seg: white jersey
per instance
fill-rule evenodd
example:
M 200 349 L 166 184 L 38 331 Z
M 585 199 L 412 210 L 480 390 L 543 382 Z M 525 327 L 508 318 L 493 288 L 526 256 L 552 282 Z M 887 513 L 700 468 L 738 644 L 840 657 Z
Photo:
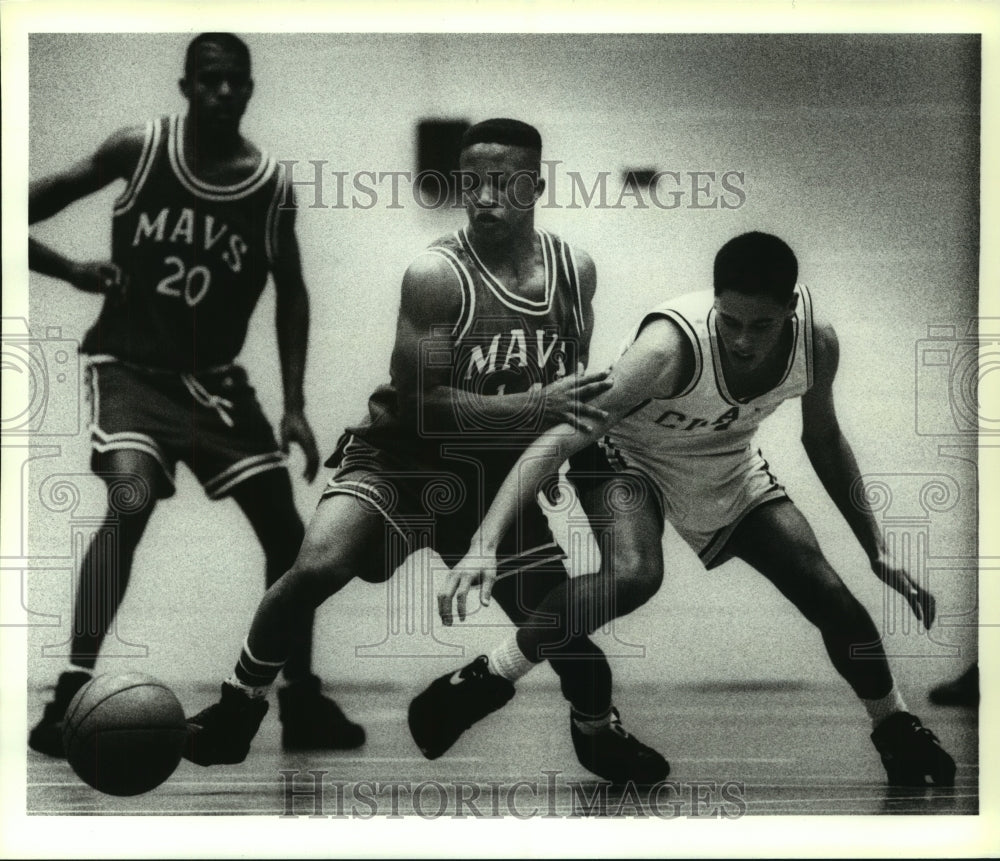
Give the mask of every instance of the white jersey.
M 664 515 L 708 564 L 722 547 L 735 526 L 749 510 L 766 501 L 783 497 L 785 493 L 752 443 L 757 428 L 783 401 L 803 395 L 813 384 L 813 314 L 810 293 L 804 285 L 795 286 L 798 301 L 792 322 L 792 346 L 785 371 L 778 384 L 760 396 L 740 401 L 728 391 L 722 369 L 721 344 L 716 332 L 713 291 L 686 294 L 647 313 L 626 342 L 623 353 L 632 345 L 645 324 L 658 317 L 672 319 L 689 338 L 696 360 L 693 376 L 682 392 L 671 398 L 651 398 L 636 407 L 612 429 L 601 444 L 617 469 L 642 472 L 653 480 L 659 492 Z

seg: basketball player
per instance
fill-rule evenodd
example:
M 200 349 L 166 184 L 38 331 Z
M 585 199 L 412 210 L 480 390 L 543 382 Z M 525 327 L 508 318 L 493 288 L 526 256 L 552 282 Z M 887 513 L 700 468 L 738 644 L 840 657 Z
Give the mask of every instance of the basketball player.
M 914 614 L 929 627 L 935 618 L 935 599 L 891 559 L 873 515 L 853 502 L 863 491 L 859 468 L 838 424 L 832 387 L 838 364 L 838 341 L 832 326 L 815 316 L 809 289 L 797 283 L 796 255 L 781 239 L 764 233 L 746 233 L 725 243 L 714 261 L 714 290 L 682 296 L 643 316 L 611 373 L 614 386 L 593 401 L 609 415 L 590 430 L 555 428 L 541 436 L 525 453 L 499 492 L 471 545 L 468 557 L 454 568 L 439 602 L 447 624 L 457 594 L 460 614 L 469 589 L 481 581 L 481 600 L 488 602 L 497 574 L 496 549 L 519 507 L 532 497 L 534 488 L 564 460 L 598 438 L 616 472 L 643 481 L 646 497 L 618 514 L 615 540 L 631 547 L 593 575 L 572 581 L 576 595 L 588 593 L 577 618 L 591 620 L 591 630 L 632 608 L 637 587 L 652 595 L 662 576 L 661 545 L 664 520 L 669 520 L 710 569 L 735 556 L 762 572 L 819 630 L 833 665 L 859 696 L 873 723 L 872 739 L 893 785 L 953 784 L 955 764 L 936 739 L 908 710 L 894 683 L 876 625 L 823 556 L 811 528 L 751 443 L 758 425 L 786 399 L 801 397 L 804 447 L 817 475 L 868 555 L 873 573 L 905 597 Z M 535 664 L 537 648 L 552 634 L 525 626 L 508 643 L 519 648 L 518 675 Z M 452 694 L 440 679 L 416 699 L 410 713 L 449 709 Z M 566 600 L 555 589 L 538 608 L 539 615 Z M 579 456 L 570 462 L 577 471 L 586 465 Z M 853 648 L 865 648 L 864 657 L 852 657 Z
M 607 388 L 606 374 L 580 375 L 574 372 L 586 363 L 591 333 L 596 273 L 591 258 L 534 224 L 534 206 L 545 187 L 540 177 L 541 137 L 535 128 L 517 120 L 493 119 L 472 126 L 462 139 L 461 162 L 468 226 L 437 241 L 411 263 L 404 277 L 389 383 L 370 396 L 368 421 L 347 431 L 327 465 L 337 467 L 314 516 L 294 566 L 264 595 L 232 677 L 223 685 L 221 700 L 189 720 L 188 758 L 200 764 L 242 762 L 267 708 L 266 691 L 289 654 L 289 638 L 303 617 L 357 576 L 372 582 L 385 581 L 409 554 L 429 544 L 450 566 L 461 558 L 482 514 L 519 454 L 545 428 L 566 423 L 585 430 L 605 415 L 585 402 Z M 669 768 L 661 756 L 624 732 L 599 731 L 609 726 L 611 673 L 604 655 L 587 637 L 571 637 L 549 656 L 572 708 L 571 731 L 588 734 L 591 740 L 577 749 L 585 766 L 603 776 L 620 774 L 650 783 L 665 777 Z M 516 624 L 524 624 L 549 591 L 568 580 L 560 551 L 536 502 L 532 502 L 498 549 L 500 567 L 511 574 L 495 590 L 500 605 Z M 453 687 L 474 711 L 485 701 L 497 706 L 510 693 L 490 668 L 503 667 L 509 655 L 500 653 L 479 659 L 453 678 Z M 436 716 L 442 724 L 467 726 L 479 716 L 460 707 Z
M 76 263 L 33 239 L 30 244 L 30 268 L 105 297 L 99 317 L 84 338 L 93 402 L 92 469 L 110 485 L 127 477 L 132 494 L 125 504 L 110 499 L 105 521 L 84 556 L 75 604 L 70 662 L 28 743 L 33 749 L 55 756 L 62 754 L 61 725 L 70 699 L 88 681 L 128 584 L 134 553 L 158 500 L 173 495 L 175 463 L 185 460 L 212 500 L 231 496 L 247 516 L 266 555 L 266 583 L 273 583 L 294 559 L 303 535 L 283 454 L 294 441 L 306 455 L 305 478 L 314 480 L 320 456 L 304 413 L 303 384 L 309 321 L 308 298 L 301 273 L 292 206 L 283 206 L 287 185 L 275 161 L 240 134 L 240 122 L 253 88 L 248 47 L 232 34 L 210 33 L 197 36 L 188 47 L 180 88 L 188 102 L 187 112 L 116 132 L 91 155 L 68 169 L 30 185 L 29 217 L 33 224 L 120 178 L 127 184 L 113 207 L 111 262 Z M 280 695 L 283 745 L 289 749 L 353 748 L 363 743 L 364 729 L 347 721 L 335 703 L 320 694 L 320 680 L 310 673 L 312 616 L 301 615 Z M 276 288 L 276 323 L 285 403 L 280 448 L 242 369 L 234 363 L 269 272 Z

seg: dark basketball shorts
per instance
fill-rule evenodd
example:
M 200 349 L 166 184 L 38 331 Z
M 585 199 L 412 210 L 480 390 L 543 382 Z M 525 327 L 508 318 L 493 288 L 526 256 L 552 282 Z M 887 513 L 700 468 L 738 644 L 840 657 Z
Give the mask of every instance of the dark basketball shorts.
M 492 496 L 482 487 L 482 465 L 462 459 L 440 460 L 432 465 L 423 464 L 371 445 L 351 434 L 344 434 L 327 465 L 337 469 L 322 493 L 321 501 L 339 494 L 350 495 L 360 500 L 383 518 L 408 554 L 427 547 L 437 552 L 449 566 L 456 564 L 470 550 L 470 541 L 489 506 L 483 502 Z M 498 556 L 500 577 L 535 569 L 556 569 L 565 578 L 564 553 L 554 539 L 545 516 L 537 505 L 526 510 L 501 543 Z
M 162 499 L 173 495 L 176 462 L 185 462 L 203 486 L 209 499 L 225 498 L 237 484 L 268 470 L 286 468 L 286 462 L 243 368 L 233 365 L 195 375 L 141 368 L 110 357 L 94 357 L 88 365 L 92 413 L 91 432 L 92 450 L 91 467 L 97 475 L 108 469 L 107 453 L 124 449 L 145 452 L 158 462 L 164 478 L 155 492 Z

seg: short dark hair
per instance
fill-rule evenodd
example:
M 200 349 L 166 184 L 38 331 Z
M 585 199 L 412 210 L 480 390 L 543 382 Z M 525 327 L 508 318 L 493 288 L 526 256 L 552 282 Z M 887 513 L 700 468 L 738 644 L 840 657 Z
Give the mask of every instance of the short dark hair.
M 750 295 L 764 295 L 783 303 L 790 301 L 798 276 L 798 266 L 796 257 L 789 245 L 775 235 L 755 231 L 742 234 L 725 243 L 715 256 L 713 276 L 715 295 L 727 290 Z
M 185 58 L 185 77 L 193 77 L 196 71 L 195 67 L 198 49 L 202 44 L 211 44 L 216 45 L 234 54 L 238 59 L 244 63 L 249 71 L 251 64 L 249 47 L 238 37 L 233 33 L 210 32 L 198 34 L 188 45 Z
M 477 123 L 465 131 L 461 143 L 461 151 L 479 143 L 494 143 L 511 146 L 517 146 L 535 150 L 540 154 L 542 149 L 542 142 L 540 134 L 536 128 L 519 120 L 506 118 L 494 118 Z

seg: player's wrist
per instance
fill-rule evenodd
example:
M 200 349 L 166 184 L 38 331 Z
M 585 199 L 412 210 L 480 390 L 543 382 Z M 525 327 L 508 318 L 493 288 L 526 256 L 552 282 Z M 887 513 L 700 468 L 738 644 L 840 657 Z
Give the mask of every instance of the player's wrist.
M 891 562 L 888 555 L 884 549 L 876 549 L 868 554 L 869 561 L 871 568 L 876 574 L 880 574 Z
M 475 553 L 481 557 L 486 557 L 495 558 L 498 553 L 499 539 L 486 533 L 477 530 L 470 543 L 470 552 Z

